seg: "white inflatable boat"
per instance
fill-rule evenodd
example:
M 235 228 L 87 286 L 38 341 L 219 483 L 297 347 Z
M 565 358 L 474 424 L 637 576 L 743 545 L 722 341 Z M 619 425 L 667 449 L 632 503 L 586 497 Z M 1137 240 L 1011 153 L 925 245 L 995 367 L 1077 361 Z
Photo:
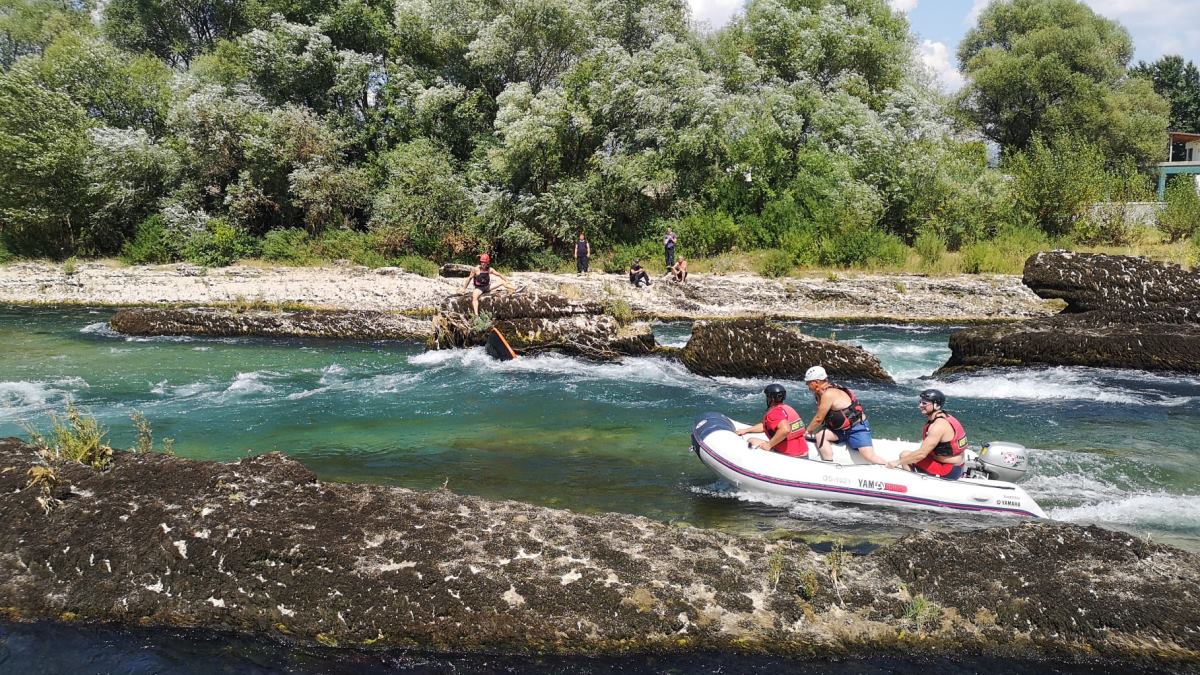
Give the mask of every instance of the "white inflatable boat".
M 746 426 L 714 411 L 697 417 L 692 433 L 692 446 L 699 459 L 720 477 L 745 489 L 805 499 L 1045 518 L 1045 513 L 1025 491 L 1013 483 L 1024 475 L 1028 465 L 1025 447 L 1016 444 L 996 442 L 985 445 L 979 453 L 968 451 L 967 468 L 961 479 L 950 480 L 867 463 L 857 454 L 840 445 L 834 446 L 833 462 L 822 461 L 810 443 L 809 458 L 796 458 L 751 447 L 746 442 L 751 438 L 765 439 L 761 433 L 738 437 L 735 431 Z M 895 459 L 903 451 L 916 449 L 917 443 L 877 440 L 873 447 L 882 458 Z

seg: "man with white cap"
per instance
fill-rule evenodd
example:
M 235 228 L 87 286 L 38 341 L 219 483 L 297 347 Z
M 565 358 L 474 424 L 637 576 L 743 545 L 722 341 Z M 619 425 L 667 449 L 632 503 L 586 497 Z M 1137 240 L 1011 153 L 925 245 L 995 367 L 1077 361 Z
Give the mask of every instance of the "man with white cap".
M 806 431 L 814 436 L 818 451 L 824 461 L 832 460 L 831 444 L 843 441 L 853 451 L 858 451 L 864 459 L 875 464 L 887 464 L 874 451 L 870 428 L 864 408 L 852 391 L 844 386 L 829 382 L 827 371 L 820 365 L 807 369 L 805 376 L 805 381 L 816 400 L 817 407 L 816 412 Z

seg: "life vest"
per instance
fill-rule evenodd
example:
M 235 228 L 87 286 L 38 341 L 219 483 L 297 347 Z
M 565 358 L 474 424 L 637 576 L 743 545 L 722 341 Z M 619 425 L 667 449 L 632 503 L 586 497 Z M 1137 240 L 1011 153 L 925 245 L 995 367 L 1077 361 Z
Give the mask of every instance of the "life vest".
M 784 441 L 770 450 L 786 455 L 796 457 L 805 457 L 808 453 L 808 445 L 805 436 L 806 426 L 798 414 L 791 406 L 782 403 L 768 409 L 762 420 L 764 431 L 770 441 L 778 429 L 778 424 L 772 427 L 768 419 L 771 412 L 778 407 L 783 413 L 785 418 L 778 423 L 788 425 L 789 431 Z
M 486 269 L 481 266 L 473 279 L 473 283 L 476 288 L 487 289 L 490 285 L 490 268 Z
M 829 387 L 838 389 L 846 393 L 852 401 L 850 405 L 842 409 L 829 411 L 823 421 L 823 426 L 830 430 L 835 432 L 848 430 L 866 419 L 865 409 L 851 390 L 842 385 L 830 383 Z M 819 404 L 821 394 L 817 394 L 816 397 Z
M 944 412 L 938 412 L 935 417 L 927 422 L 923 428 L 922 439 L 926 437 L 932 423 L 938 419 L 946 419 L 951 425 L 954 435 L 951 441 L 942 441 L 934 447 L 932 454 L 941 457 L 953 457 L 961 455 L 967 447 L 966 433 L 960 422 L 954 417 Z

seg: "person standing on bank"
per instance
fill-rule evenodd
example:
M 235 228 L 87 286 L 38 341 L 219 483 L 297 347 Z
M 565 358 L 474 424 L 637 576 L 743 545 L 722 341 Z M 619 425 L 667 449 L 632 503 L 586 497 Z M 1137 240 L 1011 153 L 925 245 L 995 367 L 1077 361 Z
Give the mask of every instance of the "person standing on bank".
M 816 400 L 816 411 L 806 430 L 808 434 L 815 434 L 816 447 L 823 460 L 832 461 L 832 444 L 844 441 L 851 451 L 858 451 L 864 459 L 874 464 L 887 464 L 873 451 L 873 441 L 865 410 L 852 391 L 844 386 L 829 382 L 826 369 L 818 365 L 808 369 L 805 375 L 805 381 Z
M 664 240 L 664 245 L 666 268 L 670 269 L 673 267 L 675 259 L 675 253 L 677 241 L 677 237 L 672 228 L 668 226 Z
M 495 276 L 503 282 L 506 288 L 513 290 L 512 284 L 500 273 L 490 267 L 490 254 L 484 253 L 479 256 L 479 266 L 473 267 L 463 286 L 464 291 L 474 285 L 471 302 L 473 314 L 477 316 L 479 311 L 479 298 L 491 290 L 491 277 Z
M 767 409 L 762 421 L 755 425 L 738 430 L 735 434 L 742 436 L 753 433 L 764 433 L 768 436 L 767 440 L 752 439 L 748 441 L 751 446 L 793 457 L 806 457 L 808 453 L 808 445 L 805 436 L 805 427 L 798 413 L 790 406 L 784 403 L 787 391 L 780 384 L 772 383 L 763 390 L 766 397 Z
M 577 274 L 583 274 L 588 272 L 589 259 L 591 253 L 590 244 L 586 239 L 584 233 L 580 231 L 578 240 L 575 245 L 575 257 L 577 265 Z
M 904 468 L 954 481 L 963 475 L 967 442 L 965 430 L 958 420 L 944 411 L 945 395 L 938 389 L 927 389 L 919 394 L 919 409 L 927 420 L 922 432 L 922 442 L 918 449 L 901 453 L 898 459 L 887 463 L 890 468 Z

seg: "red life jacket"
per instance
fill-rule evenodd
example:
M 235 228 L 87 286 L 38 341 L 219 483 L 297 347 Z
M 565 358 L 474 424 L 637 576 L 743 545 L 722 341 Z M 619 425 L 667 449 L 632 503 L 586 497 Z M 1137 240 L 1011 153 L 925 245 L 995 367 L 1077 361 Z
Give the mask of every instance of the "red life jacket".
M 789 431 L 785 440 L 774 447 L 770 450 L 789 456 L 798 457 L 805 457 L 808 453 L 808 445 L 805 436 L 806 426 L 796 411 L 788 405 L 782 403 L 768 409 L 762 421 L 764 431 L 770 441 L 778 429 L 779 424 L 771 425 L 768 418 L 773 410 L 778 409 L 783 413 L 783 420 L 779 423 L 787 423 Z
M 944 441 L 935 446 L 932 452 L 913 466 L 933 475 L 944 476 L 949 474 L 959 465 L 945 462 L 938 459 L 938 457 L 953 457 L 962 455 L 967 447 L 966 433 L 962 425 L 955 417 L 940 411 L 935 417 L 927 422 L 923 428 L 922 439 L 926 437 L 932 423 L 938 419 L 946 419 L 951 425 L 954 435 L 951 441 Z
M 835 432 L 848 430 L 856 424 L 866 419 L 865 409 L 851 390 L 844 386 L 838 384 L 830 383 L 829 387 L 838 389 L 846 393 L 851 401 L 851 405 L 839 410 L 829 410 L 823 422 L 823 426 L 830 430 Z M 819 406 L 820 398 L 820 393 L 816 396 Z

